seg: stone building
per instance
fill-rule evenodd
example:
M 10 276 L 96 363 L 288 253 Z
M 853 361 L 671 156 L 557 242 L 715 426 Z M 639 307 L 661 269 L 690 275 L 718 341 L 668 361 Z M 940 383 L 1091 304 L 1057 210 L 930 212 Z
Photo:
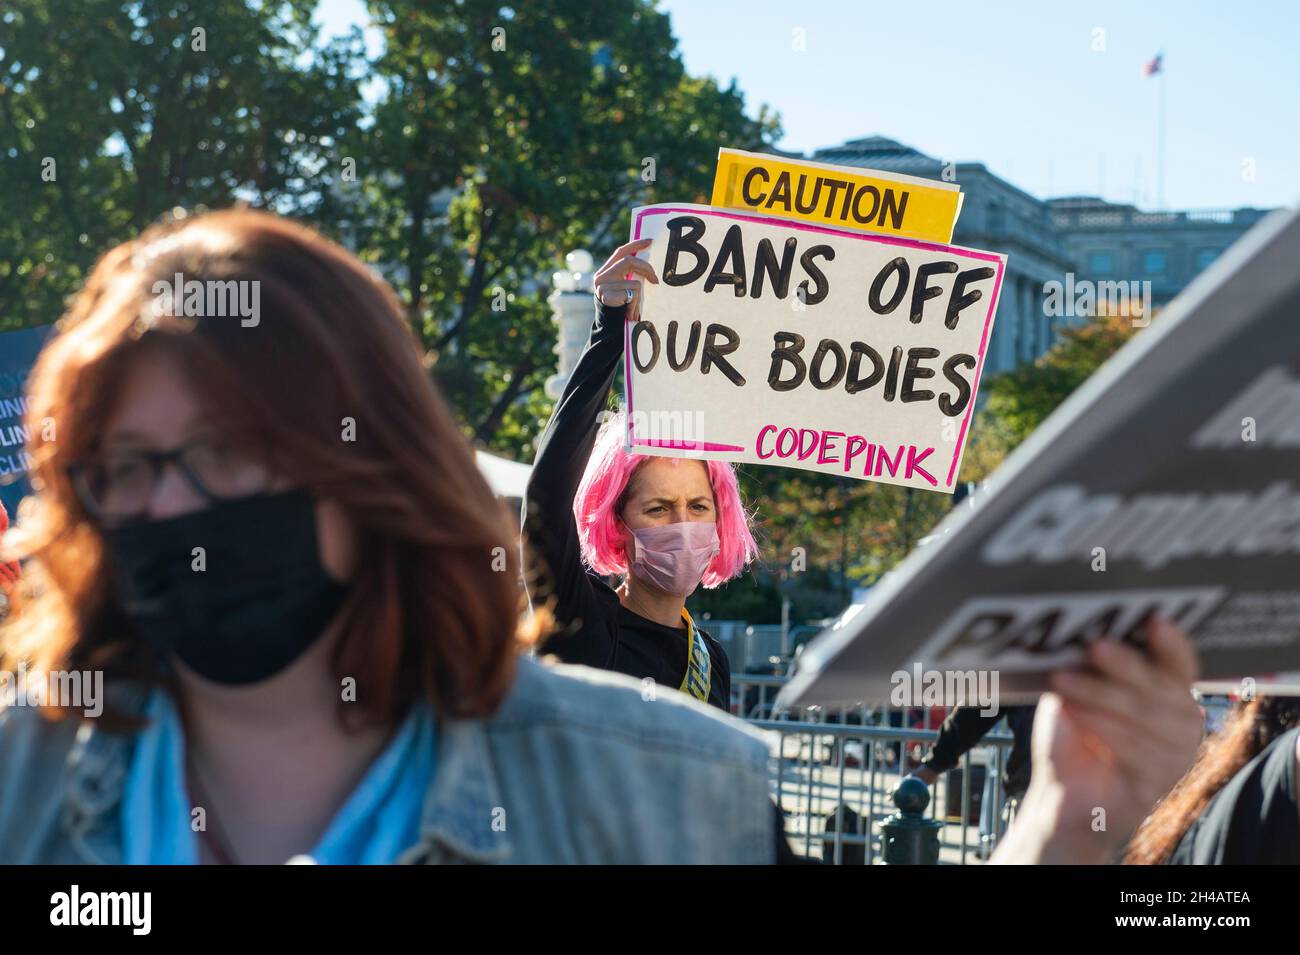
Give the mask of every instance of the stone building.
M 1007 253 L 1008 260 L 993 338 L 986 361 L 986 373 L 1005 371 L 1041 355 L 1054 342 L 1058 328 L 1084 319 L 1050 317 L 1044 307 L 1045 283 L 1073 281 L 1150 281 L 1153 305 L 1163 305 L 1269 210 L 1249 209 L 1151 213 L 1089 197 L 1039 200 L 989 171 L 981 162 L 946 163 L 886 137 L 870 137 L 815 151 L 810 159 L 845 166 L 857 166 L 958 183 L 966 199 L 952 238 L 954 244 Z
M 1094 197 L 1068 197 L 1047 200 L 1054 222 L 1075 265 L 1076 278 L 1097 282 L 1136 279 L 1150 281 L 1153 303 L 1157 306 L 1166 304 L 1241 235 L 1272 210 L 1253 209 L 1144 212 L 1133 206 L 1109 203 Z

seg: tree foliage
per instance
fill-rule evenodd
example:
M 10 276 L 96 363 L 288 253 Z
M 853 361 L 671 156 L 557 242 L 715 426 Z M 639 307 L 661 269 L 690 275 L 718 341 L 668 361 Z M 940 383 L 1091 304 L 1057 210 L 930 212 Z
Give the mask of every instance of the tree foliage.
M 363 197 L 366 227 L 358 242 L 381 262 L 399 266 L 392 275 L 438 365 L 438 374 L 476 441 L 526 460 L 548 410 L 539 387 L 553 371 L 555 331 L 546 302 L 549 274 L 574 247 L 589 247 L 598 260 L 626 237 L 631 207 L 661 199 L 700 200 L 709 192 L 718 145 L 756 148 L 773 139 L 777 125 L 765 112 L 751 120 L 738 90 L 686 74 L 666 17 L 641 0 L 577 3 L 567 0 L 538 0 L 511 10 L 485 0 L 467 0 L 454 6 L 385 0 L 369 5 L 385 32 L 386 49 L 373 68 L 388 84 L 369 126 L 355 135 L 356 154 L 365 157 Z
M 361 104 L 355 81 L 345 70 L 360 52 L 341 43 L 319 48 L 310 20 L 315 4 L 309 0 L 291 0 L 254 9 L 242 0 L 139 0 L 13 0 L 0 13 L 0 164 L 6 189 L 0 190 L 0 326 L 11 328 L 52 322 L 99 253 L 136 233 L 173 207 L 222 207 L 241 199 L 316 220 L 324 213 L 321 173 L 341 133 L 355 125 Z
M 1062 328 L 1056 343 L 1039 359 L 989 379 L 982 387 L 985 399 L 975 421 L 963 465 L 962 480 L 981 481 L 1079 386 L 1135 334 L 1138 328 L 1130 316 L 1102 314 L 1081 325 Z
M 349 246 L 393 283 L 467 434 L 481 445 L 526 462 L 551 406 L 541 387 L 554 368 L 549 276 L 569 250 L 586 246 L 599 262 L 626 237 L 632 206 L 664 200 L 708 202 L 718 146 L 759 149 L 779 138 L 779 124 L 766 108 L 748 109 L 740 89 L 685 71 L 668 18 L 651 0 L 539 0 L 511 7 L 483 0 L 431 5 L 420 0 L 371 0 L 367 8 L 383 42 L 369 57 L 360 32 L 324 43 L 312 23 L 315 0 L 11 0 L 0 12 L 0 315 L 0 329 L 53 322 L 98 255 L 173 209 L 251 204 L 302 218 Z M 713 615 L 776 619 L 783 596 L 793 599 L 795 620 L 837 613 L 855 583 L 871 583 L 903 557 L 949 508 L 948 496 L 781 468 L 741 468 L 742 490 L 755 509 L 763 557 L 752 575 L 697 599 Z M 1131 322 L 1104 318 L 1072 330 L 1041 361 L 985 382 L 986 399 L 973 430 L 962 478 L 979 480 L 1132 333 Z

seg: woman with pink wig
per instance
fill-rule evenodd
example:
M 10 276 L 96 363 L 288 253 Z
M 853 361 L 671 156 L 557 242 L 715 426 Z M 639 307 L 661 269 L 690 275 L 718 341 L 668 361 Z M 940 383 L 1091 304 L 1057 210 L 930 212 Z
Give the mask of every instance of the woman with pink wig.
M 617 671 L 683 692 L 725 710 L 729 707 L 730 677 L 727 656 L 715 639 L 695 625 L 684 603 L 699 585 L 712 589 L 739 575 L 757 552 L 732 466 L 724 462 L 655 457 L 624 451 L 622 416 L 617 416 L 598 432 L 598 421 L 623 356 L 625 322 L 635 319 L 642 281 L 658 282 L 653 267 L 636 255 L 648 247 L 649 239 L 620 246 L 595 275 L 597 313 L 591 336 L 542 437 L 527 493 L 523 525 L 547 576 L 532 594 L 535 601 L 550 600 L 559 627 L 544 648 L 564 661 Z M 616 588 L 602 578 L 616 575 L 623 577 Z

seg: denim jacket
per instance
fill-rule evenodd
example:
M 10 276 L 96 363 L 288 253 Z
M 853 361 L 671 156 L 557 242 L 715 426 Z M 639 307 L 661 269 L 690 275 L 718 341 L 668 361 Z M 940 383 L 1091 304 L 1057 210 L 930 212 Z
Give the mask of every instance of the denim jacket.
M 402 863 L 771 863 L 774 859 L 773 813 L 768 794 L 768 746 L 761 736 L 738 721 L 673 690 L 659 688 L 651 701 L 643 698 L 639 680 L 577 666 L 548 666 L 524 657 L 511 691 L 496 714 L 484 720 L 446 720 L 440 726 L 438 768 L 425 798 L 420 839 L 398 857 Z M 120 805 L 134 734 L 100 731 L 93 720 L 47 720 L 33 707 L 0 708 L 0 863 L 120 863 L 122 848 Z

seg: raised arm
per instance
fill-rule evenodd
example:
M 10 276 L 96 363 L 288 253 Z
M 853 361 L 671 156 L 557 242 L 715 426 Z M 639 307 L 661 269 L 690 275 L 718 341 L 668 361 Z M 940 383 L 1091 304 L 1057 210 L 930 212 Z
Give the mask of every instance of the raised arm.
M 996 724 L 1003 716 L 1002 710 L 991 716 L 984 715 L 979 706 L 961 706 L 955 708 L 948 714 L 922 767 L 914 774 L 929 784 L 934 782 L 937 777 L 954 768 L 965 753 L 977 744 Z
M 599 663 L 601 648 L 576 646 L 571 642 L 596 640 L 595 629 L 582 626 L 593 612 L 594 590 L 583 563 L 572 506 L 595 441 L 599 415 L 604 408 L 623 354 L 625 320 L 636 315 L 641 277 L 657 282 L 653 267 L 634 256 L 649 246 L 649 239 L 620 246 L 595 276 L 597 307 L 590 338 L 565 387 L 540 440 L 524 503 L 522 526 L 535 555 L 542 561 L 543 577 L 531 595 L 535 602 L 552 599 L 559 630 L 547 647 L 576 662 Z

